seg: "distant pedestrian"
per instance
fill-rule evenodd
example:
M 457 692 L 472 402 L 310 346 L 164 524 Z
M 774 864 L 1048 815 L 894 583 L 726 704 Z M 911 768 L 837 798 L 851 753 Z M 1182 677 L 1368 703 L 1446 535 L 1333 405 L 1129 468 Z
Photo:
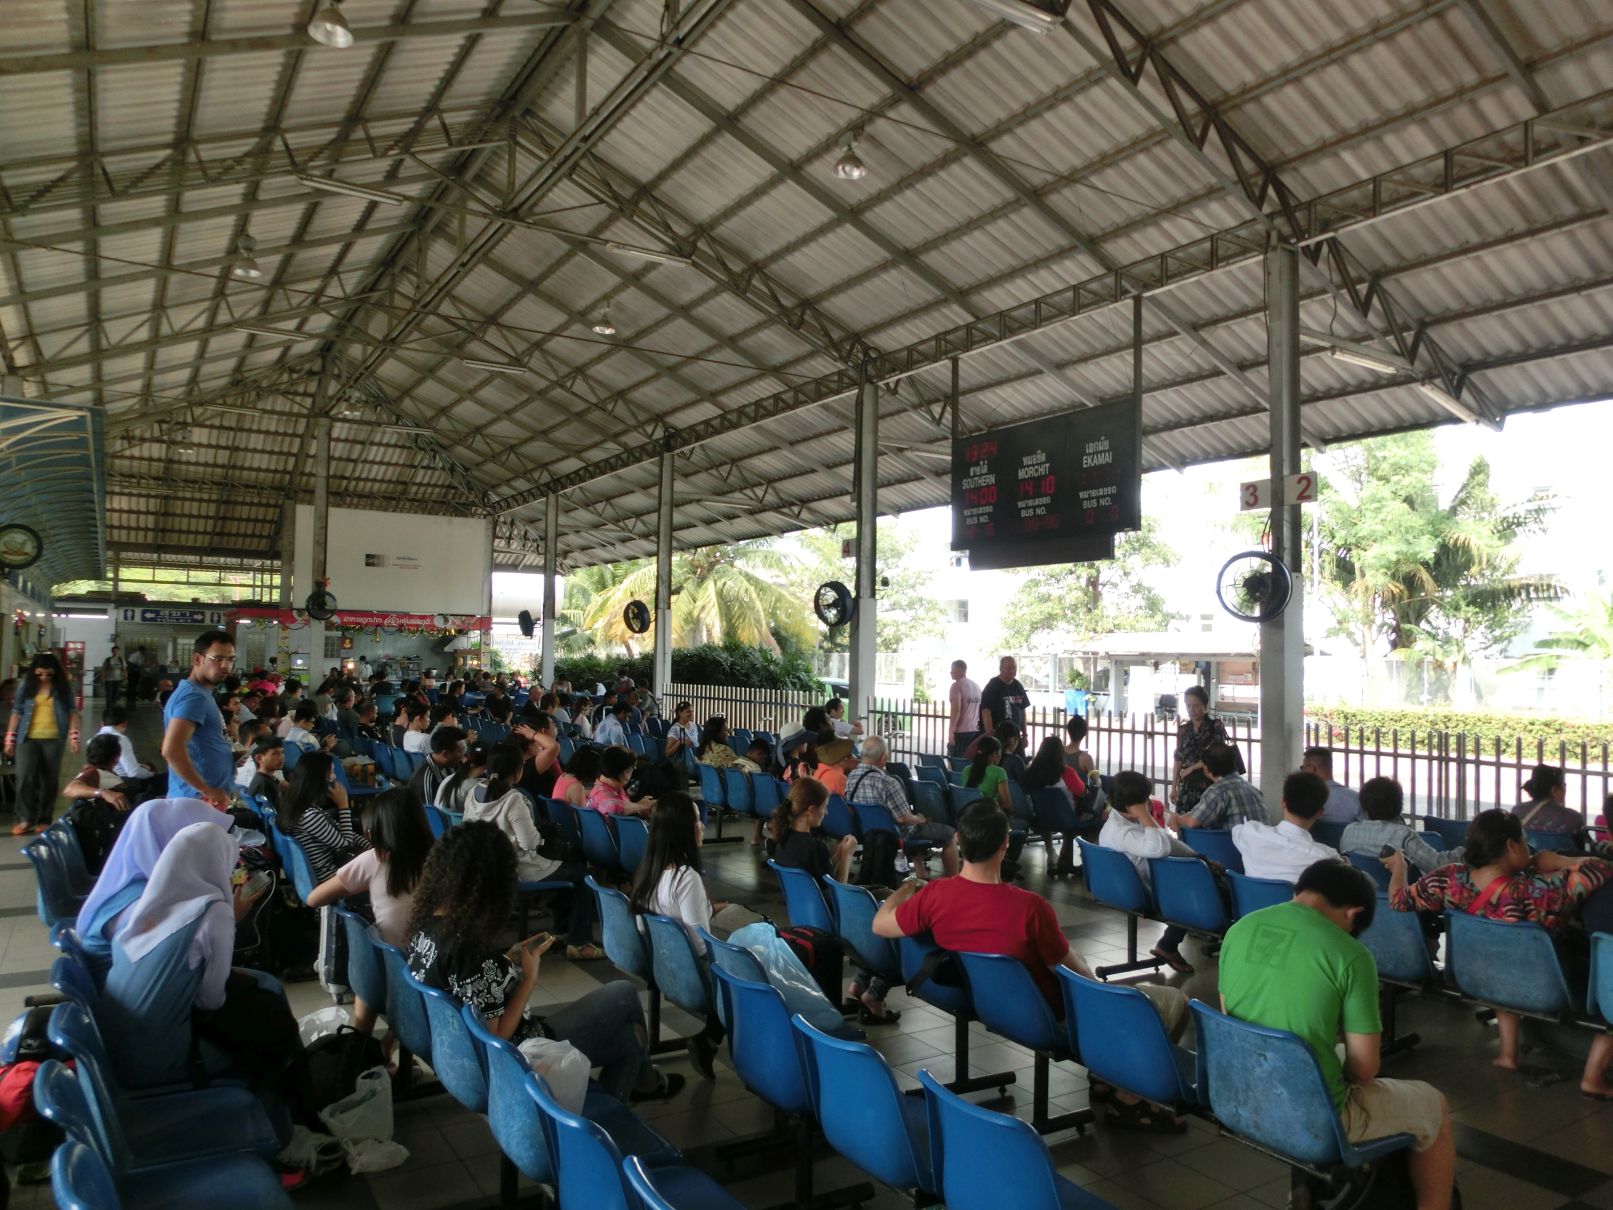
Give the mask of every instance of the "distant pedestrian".
M 989 681 L 981 693 L 979 716 L 980 729 L 987 734 L 995 734 L 997 727 L 1004 722 L 1013 722 L 1023 734 L 1027 709 L 1029 704 L 1027 692 L 1017 677 L 1017 662 L 1013 656 L 1005 656 L 1000 660 L 998 676 Z
M 949 755 L 959 756 L 980 733 L 980 712 L 982 693 L 980 686 L 967 676 L 967 663 L 961 659 L 953 661 L 951 668 L 952 685 L 949 691 Z

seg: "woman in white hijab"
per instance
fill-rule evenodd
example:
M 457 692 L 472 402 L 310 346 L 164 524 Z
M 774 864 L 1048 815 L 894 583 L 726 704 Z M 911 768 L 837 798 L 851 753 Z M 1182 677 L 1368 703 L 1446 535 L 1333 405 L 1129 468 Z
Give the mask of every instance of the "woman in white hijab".
M 112 959 L 111 941 L 136 901 L 141 897 L 164 849 L 183 828 L 195 823 L 207 823 L 227 832 L 234 822 L 232 817 L 197 799 L 157 799 L 141 804 L 131 812 L 77 918 L 77 932 L 97 983 L 103 981 Z
M 96 1014 L 119 1077 L 130 1089 L 191 1081 L 193 1049 L 207 1070 L 227 1069 L 244 1076 L 260 1091 L 274 1091 L 295 1114 L 307 1105 L 307 1068 L 296 1024 L 282 992 L 251 973 L 232 970 L 236 921 L 248 910 L 253 900 L 230 886 L 238 849 L 234 836 L 211 822 L 182 827 L 158 858 L 144 892 L 128 913 L 114 940 L 112 964 Z M 193 1037 L 208 1047 L 193 1048 Z

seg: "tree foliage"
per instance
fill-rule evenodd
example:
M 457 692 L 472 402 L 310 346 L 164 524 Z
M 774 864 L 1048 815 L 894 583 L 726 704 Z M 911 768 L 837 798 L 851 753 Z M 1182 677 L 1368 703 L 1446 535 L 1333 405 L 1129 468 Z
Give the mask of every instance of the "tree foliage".
M 707 644 L 673 651 L 672 678 L 677 683 L 776 689 L 796 689 L 816 693 L 820 687 L 809 660 L 798 647 L 781 653 L 730 639 L 721 644 Z M 625 657 L 605 654 L 560 657 L 556 662 L 556 678 L 569 679 L 576 688 L 591 692 L 596 683 L 608 686 L 624 674 L 640 685 L 652 684 L 652 656 L 643 654 Z
M 1509 666 L 1506 671 L 1554 671 L 1565 658 L 1574 657 L 1613 662 L 1613 595 L 1592 592 L 1579 600 L 1574 608 L 1553 607 L 1552 612 L 1558 623 L 1545 638 L 1537 640 L 1534 653 Z
M 1145 519 L 1142 529 L 1122 535 L 1117 541 L 1114 560 L 1053 566 L 1036 571 L 1024 580 L 1003 614 L 1003 636 L 1006 647 L 1027 651 L 1050 651 L 1067 647 L 1094 635 L 1130 631 L 1162 630 L 1179 616 L 1169 611 L 1160 592 L 1142 575 L 1147 568 L 1167 566 L 1177 561 L 1175 552 L 1159 538 L 1155 522 Z
M 1551 501 L 1537 496 L 1515 505 L 1503 505 L 1492 488 L 1488 461 L 1475 458 L 1450 502 L 1441 505 L 1436 480 L 1438 465 L 1431 432 L 1417 432 L 1372 439 L 1334 450 L 1332 470 L 1324 477 L 1320 503 L 1320 573 L 1327 584 L 1336 633 L 1349 638 L 1364 655 L 1381 642 L 1392 652 L 1428 659 L 1446 674 L 1483 652 L 1505 644 L 1522 630 L 1530 603 L 1559 595 L 1554 578 L 1520 574 L 1518 540 L 1542 527 Z

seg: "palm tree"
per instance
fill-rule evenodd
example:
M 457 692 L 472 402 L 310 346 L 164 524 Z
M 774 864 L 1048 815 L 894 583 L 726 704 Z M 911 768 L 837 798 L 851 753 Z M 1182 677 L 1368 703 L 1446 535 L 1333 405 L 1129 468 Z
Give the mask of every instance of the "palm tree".
M 754 540 L 675 553 L 672 560 L 674 645 L 682 648 L 732 639 L 778 651 L 775 633 L 785 634 L 805 644 L 816 636 L 804 602 L 783 585 L 787 569 L 781 554 L 766 541 Z M 652 562 L 629 564 L 618 582 L 594 591 L 580 620 L 602 645 L 620 643 L 631 653 L 654 644 L 654 628 L 642 635 L 633 635 L 626 627 L 622 612 L 632 600 L 655 601 L 656 569 Z
M 1536 653 L 1516 661 L 1506 671 L 1553 671 L 1570 655 L 1592 660 L 1613 661 L 1613 595 L 1593 593 L 1581 599 L 1577 609 L 1552 608 L 1552 612 L 1563 625 L 1535 643 Z

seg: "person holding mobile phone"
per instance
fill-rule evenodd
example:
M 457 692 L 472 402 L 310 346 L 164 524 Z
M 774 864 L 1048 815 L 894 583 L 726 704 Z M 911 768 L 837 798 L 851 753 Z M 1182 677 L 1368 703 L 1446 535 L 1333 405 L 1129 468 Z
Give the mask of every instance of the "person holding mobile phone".
M 1345 828 L 1340 839 L 1340 852 L 1382 857 L 1385 847 L 1402 854 L 1412 865 L 1424 873 L 1462 862 L 1464 846 L 1441 850 L 1432 845 L 1404 819 L 1404 794 L 1399 782 L 1387 777 L 1375 777 L 1362 784 L 1359 794 L 1363 818 Z
M 445 991 L 478 1014 L 492 1033 L 515 1044 L 537 1036 L 570 1042 L 600 1071 L 599 1084 L 621 1100 L 645 1101 L 666 1100 L 677 1094 L 687 1083 L 681 1074 L 660 1072 L 650 1061 L 648 1032 L 636 987 L 625 979 L 604 984 L 574 1002 L 531 1015 L 527 1011 L 545 955 L 552 941 L 506 948 L 496 939 L 514 908 L 516 877 L 515 851 L 495 824 L 472 820 L 450 830 L 432 848 L 415 893 L 408 926 L 407 961 L 411 973 L 422 982 Z
M 279 829 L 299 844 L 307 858 L 316 884 L 326 881 L 346 862 L 369 847 L 367 839 L 355 828 L 346 790 L 336 778 L 333 757 L 328 753 L 310 752 L 301 757 L 283 792 L 278 821 Z

